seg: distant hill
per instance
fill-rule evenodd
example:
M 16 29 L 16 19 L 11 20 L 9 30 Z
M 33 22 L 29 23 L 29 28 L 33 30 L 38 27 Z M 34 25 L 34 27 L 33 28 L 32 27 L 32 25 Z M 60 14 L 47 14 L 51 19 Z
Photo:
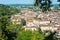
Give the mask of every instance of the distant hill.
M 34 4 L 5 4 L 8 6 L 16 6 L 14 7 L 19 6 L 34 6 Z
M 34 4 L 5 4 L 8 6 L 15 6 L 13 7 L 22 6 L 34 6 Z M 51 4 L 51 6 L 58 6 L 60 4 Z

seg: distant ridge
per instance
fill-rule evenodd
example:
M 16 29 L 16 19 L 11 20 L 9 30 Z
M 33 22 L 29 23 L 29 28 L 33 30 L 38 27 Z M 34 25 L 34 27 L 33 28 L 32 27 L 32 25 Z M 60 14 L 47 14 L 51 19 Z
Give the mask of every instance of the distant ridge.
M 8 6 L 34 6 L 34 4 L 5 4 Z
M 34 6 L 34 4 L 6 4 L 4 5 L 16 7 L 19 6 Z M 59 4 L 51 4 L 51 6 L 59 6 Z

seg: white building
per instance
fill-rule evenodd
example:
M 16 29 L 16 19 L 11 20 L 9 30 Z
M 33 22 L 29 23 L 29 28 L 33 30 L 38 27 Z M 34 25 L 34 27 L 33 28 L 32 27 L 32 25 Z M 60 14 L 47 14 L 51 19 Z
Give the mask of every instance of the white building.
M 50 24 L 50 21 L 40 21 L 39 24 L 42 25 L 46 25 Z

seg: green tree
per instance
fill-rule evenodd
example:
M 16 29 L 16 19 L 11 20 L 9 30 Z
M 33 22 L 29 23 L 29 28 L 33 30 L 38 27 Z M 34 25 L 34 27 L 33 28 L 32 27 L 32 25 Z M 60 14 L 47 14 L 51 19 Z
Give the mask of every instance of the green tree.
M 53 36 L 57 33 L 55 32 L 52 33 L 52 31 L 49 36 L 48 34 L 47 38 L 46 36 L 44 40 L 54 40 Z
M 39 4 L 42 0 L 35 0 L 34 6 L 38 6 Z
M 32 40 L 44 40 L 45 39 L 45 35 L 43 33 L 39 33 L 39 31 L 34 31 L 33 33 Z
M 3 40 L 6 40 L 6 35 L 5 34 L 6 30 L 6 26 L 10 24 L 10 22 L 8 16 L 4 16 L 0 18 L 0 24 L 2 25 L 0 25 L 2 37 L 5 39 Z
M 12 16 L 10 15 L 15 14 L 19 11 L 15 8 L 13 8 L 9 6 L 7 6 L 0 4 L 0 16 L 4 16 L 7 15 Z
M 17 36 L 16 40 L 31 40 L 32 36 L 32 31 L 28 30 L 24 31 L 26 30 L 23 30 L 19 32 Z
M 12 40 L 14 39 L 11 37 L 15 37 L 16 33 L 17 32 L 12 32 L 9 30 L 7 30 L 7 26 L 11 25 L 10 22 L 10 17 L 13 13 L 14 15 L 16 11 L 17 13 L 16 9 L 12 8 L 8 6 L 2 5 L 0 3 L 0 39 L 3 40 Z
M 21 23 L 23 26 L 26 25 L 26 21 L 23 19 L 21 19 Z
M 34 4 L 35 6 L 39 6 L 40 3 L 40 9 L 41 7 L 43 12 L 49 10 L 50 10 L 50 8 L 51 0 L 36 0 Z
M 19 32 L 16 39 L 14 40 L 44 40 L 45 39 L 45 35 L 43 33 L 39 33 L 39 31 L 33 31 L 27 30 L 23 30 Z

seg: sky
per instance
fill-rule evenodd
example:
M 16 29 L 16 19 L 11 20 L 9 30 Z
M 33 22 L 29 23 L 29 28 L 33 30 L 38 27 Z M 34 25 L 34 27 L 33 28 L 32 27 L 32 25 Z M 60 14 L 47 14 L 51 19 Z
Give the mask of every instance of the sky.
M 0 4 L 34 4 L 35 0 L 0 0 Z M 58 0 L 51 0 L 52 2 L 52 4 L 58 4 L 60 3 L 56 1 Z

